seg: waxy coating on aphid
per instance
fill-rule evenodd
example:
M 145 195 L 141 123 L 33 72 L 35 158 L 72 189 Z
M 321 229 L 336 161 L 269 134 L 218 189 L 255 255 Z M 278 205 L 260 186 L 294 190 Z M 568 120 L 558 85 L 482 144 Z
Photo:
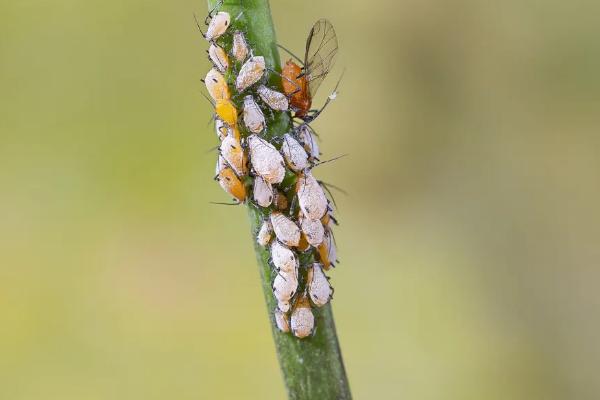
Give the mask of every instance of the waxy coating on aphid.
M 279 271 L 275 278 L 273 282 L 273 293 L 276 299 L 280 302 L 288 302 L 295 294 L 298 288 L 298 275 L 296 270 L 294 270 L 289 272 L 285 271 Z
M 238 75 L 236 79 L 236 88 L 240 93 L 261 79 L 264 73 L 266 67 L 264 57 L 260 56 L 256 56 L 248 59 L 242 66 Z
M 233 36 L 232 53 L 235 59 L 239 62 L 243 62 L 246 58 L 248 56 L 249 52 L 248 46 L 243 32 L 235 31 Z
M 289 312 L 291 308 L 291 305 L 289 301 L 278 301 L 277 305 L 277 309 L 285 313 Z
M 313 263 L 311 267 L 308 270 L 307 281 L 309 297 L 315 306 L 320 307 L 328 303 L 333 293 L 331 286 L 327 277 L 322 270 L 322 266 L 318 263 Z
M 254 181 L 253 192 L 253 199 L 258 205 L 262 207 L 266 207 L 270 206 L 273 200 L 273 190 L 272 186 L 261 177 L 257 176 Z
M 274 309 L 274 317 L 277 328 L 282 332 L 286 333 L 290 331 L 290 327 L 289 316 L 285 313 L 278 309 Z
M 291 329 L 294 335 L 299 338 L 303 338 L 309 336 L 313 332 L 314 326 L 314 316 L 312 313 L 309 301 L 306 297 L 301 297 L 297 302 L 292 312 L 291 317 Z
M 237 122 L 237 111 L 234 105 L 231 101 L 226 99 L 216 101 L 215 110 L 217 115 L 220 119 L 231 127 L 235 129 Z
M 269 220 L 265 220 L 261 226 L 261 227 L 257 235 L 257 243 L 262 246 L 267 246 L 270 241 L 272 237 L 273 233 L 270 221 Z
M 295 139 L 289 134 L 285 134 L 283 138 L 283 142 L 281 150 L 283 154 L 285 161 L 292 171 L 297 172 L 301 171 L 308 167 L 308 156 L 302 145 Z
M 218 176 L 224 168 L 228 167 L 228 165 L 225 160 L 220 154 L 217 159 L 217 162 L 215 171 L 215 175 Z
M 298 268 L 298 261 L 293 251 L 288 248 L 277 241 L 273 241 L 275 242 L 271 246 L 271 259 L 275 268 L 279 271 L 292 272 Z
M 300 230 L 297 224 L 280 212 L 272 212 L 271 217 L 271 223 L 276 236 L 279 241 L 288 246 L 294 247 L 298 245 L 300 240 Z
M 315 136 L 310 127 L 306 124 L 302 124 L 297 128 L 296 133 L 297 131 L 298 140 L 304 147 L 309 156 L 310 161 L 314 161 L 319 159 L 320 154 L 320 150 Z
M 306 238 L 308 243 L 312 246 L 316 247 L 320 245 L 323 241 L 325 232 L 324 226 L 320 220 L 313 220 L 306 218 L 302 218 L 300 221 L 300 226 L 303 233 Z
M 243 115 L 244 123 L 250 132 L 254 133 L 258 133 L 262 132 L 265 126 L 265 118 L 263 113 L 260 108 L 251 95 L 249 95 L 244 98 L 244 104 Z
M 296 187 L 296 191 L 298 196 L 298 203 L 305 217 L 309 219 L 316 220 L 320 219 L 326 212 L 328 202 L 322 187 L 309 170 L 305 171 L 299 175 Z
M 216 101 L 226 100 L 230 99 L 230 94 L 228 86 L 226 81 L 223 75 L 216 69 L 212 68 L 207 74 L 205 78 L 205 84 L 210 96 Z
M 269 88 L 264 85 L 260 85 L 257 90 L 260 97 L 271 109 L 279 111 L 288 111 L 289 103 L 287 98 L 284 94 Z
M 228 193 L 234 197 L 241 202 L 245 201 L 246 197 L 246 192 L 245 187 L 233 170 L 229 167 L 226 167 L 221 170 L 216 179 L 217 179 L 221 187 Z
M 219 152 L 227 162 L 234 170 L 239 177 L 243 176 L 247 174 L 247 160 L 245 152 L 240 143 L 233 135 L 229 135 L 223 139 L 219 148 Z
M 268 183 L 275 184 L 281 183 L 285 175 L 285 170 L 283 158 L 276 148 L 268 142 L 254 134 L 248 137 L 247 141 L 250 152 L 250 159 L 253 170 L 260 176 L 264 178 Z
M 229 67 L 229 59 L 224 49 L 219 46 L 215 44 L 211 44 L 208 51 L 209 57 L 211 61 L 217 70 L 218 69 L 223 74 Z
M 226 31 L 230 24 L 230 14 L 226 12 L 218 12 L 211 20 L 209 24 L 206 32 L 205 37 L 208 41 L 212 41 L 223 35 Z

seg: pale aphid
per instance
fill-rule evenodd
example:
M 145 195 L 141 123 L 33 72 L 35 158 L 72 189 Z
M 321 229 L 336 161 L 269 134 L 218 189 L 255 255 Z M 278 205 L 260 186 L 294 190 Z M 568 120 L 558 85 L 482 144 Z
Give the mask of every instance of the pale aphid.
M 275 234 L 279 241 L 288 246 L 294 247 L 298 245 L 300 240 L 300 230 L 297 224 L 280 212 L 273 212 L 271 215 L 271 221 Z
M 323 224 L 320 220 L 313 220 L 306 218 L 302 218 L 300 222 L 300 226 L 303 233 L 306 238 L 307 242 L 311 245 L 315 247 L 319 246 L 323 242 L 325 231 Z
M 318 160 L 320 155 L 320 150 L 315 136 L 313 131 L 306 123 L 298 127 L 297 132 L 299 142 L 301 143 L 308 154 L 311 161 Z
M 260 85 L 257 90 L 260 97 L 269 107 L 275 110 L 282 111 L 288 110 L 289 102 L 287 98 L 284 94 L 269 88 L 263 85 Z
M 228 163 L 234 170 L 238 176 L 243 176 L 247 174 L 247 159 L 246 154 L 239 140 L 232 135 L 229 135 L 223 139 L 219 148 L 219 152 Z
M 298 196 L 298 202 L 301 210 L 306 218 L 314 220 L 319 220 L 326 213 L 328 203 L 327 198 L 321 186 L 309 170 L 307 170 L 300 174 L 299 175 L 296 189 Z
M 308 156 L 302 145 L 295 139 L 289 134 L 285 134 L 283 138 L 283 142 L 281 150 L 283 154 L 285 161 L 292 171 L 297 172 L 301 171 L 308 167 Z
M 249 95 L 244 98 L 244 104 L 243 115 L 244 123 L 250 132 L 255 133 L 259 133 L 264 130 L 265 124 L 265 118 L 263 113 L 260 108 L 251 95 Z
M 265 220 L 261 226 L 257 235 L 257 243 L 262 246 L 267 246 L 271 239 L 273 235 L 272 227 L 270 222 L 269 220 Z
M 274 196 L 273 191 L 271 184 L 266 181 L 261 177 L 257 176 L 254 181 L 253 192 L 253 196 L 254 200 L 259 206 L 263 207 L 267 207 L 271 205 Z
M 286 333 L 290 331 L 290 327 L 289 316 L 285 313 L 283 312 L 279 309 L 275 309 L 274 312 L 274 317 L 277 328 L 282 332 Z
M 279 242 L 275 240 L 271 247 L 271 259 L 275 268 L 279 271 L 292 272 L 297 269 L 298 265 L 297 259 L 293 251 Z
M 317 263 L 313 263 L 311 267 L 308 269 L 307 282 L 309 296 L 315 306 L 320 307 L 328 303 L 333 293 L 333 290 L 326 275 L 323 272 L 321 264 Z
M 222 188 L 228 193 L 237 199 L 238 201 L 243 202 L 246 198 L 246 192 L 245 187 L 241 181 L 230 167 L 225 167 L 219 173 L 216 178 Z
M 278 301 L 277 306 L 278 309 L 284 313 L 288 313 L 290 311 L 291 307 L 290 301 Z
M 224 77 L 216 68 L 211 68 L 207 74 L 204 81 L 208 92 L 211 97 L 216 101 L 226 100 L 230 98 L 230 94 L 228 86 L 226 81 Z
M 205 37 L 208 41 L 212 41 L 216 39 L 225 33 L 228 28 L 230 24 L 230 14 L 226 12 L 219 12 L 213 16 L 209 24 L 206 32 Z
M 291 329 L 294 335 L 299 338 L 303 338 L 309 336 L 313 332 L 314 326 L 314 316 L 311 310 L 310 304 L 307 298 L 303 296 L 297 302 L 293 311 L 291 315 Z
M 273 292 L 276 299 L 280 302 L 289 302 L 296 292 L 298 288 L 298 278 L 297 271 L 296 270 L 289 272 L 279 271 L 275 278 L 273 282 Z
M 229 59 L 225 50 L 221 47 L 213 43 L 210 46 L 208 50 L 209 57 L 213 64 L 220 72 L 224 73 L 229 67 Z
M 247 140 L 249 148 L 252 167 L 256 174 L 263 177 L 268 182 L 272 184 L 279 184 L 283 179 L 285 174 L 284 159 L 274 146 L 265 140 L 254 134 L 248 137 Z
M 235 59 L 239 62 L 243 62 L 246 58 L 248 56 L 249 50 L 244 34 L 240 31 L 236 31 L 233 36 L 232 53 Z
M 323 268 L 327 270 L 332 266 L 334 266 L 337 262 L 337 251 L 332 231 L 330 229 L 326 229 L 323 241 L 317 248 L 319 259 L 323 265 Z
M 237 122 L 237 111 L 234 104 L 228 99 L 224 99 L 216 101 L 215 110 L 218 117 L 224 122 L 235 129 Z
M 241 92 L 261 79 L 264 73 L 266 67 L 264 57 L 260 56 L 255 56 L 250 58 L 245 62 L 241 68 L 236 80 L 236 87 L 239 93 Z

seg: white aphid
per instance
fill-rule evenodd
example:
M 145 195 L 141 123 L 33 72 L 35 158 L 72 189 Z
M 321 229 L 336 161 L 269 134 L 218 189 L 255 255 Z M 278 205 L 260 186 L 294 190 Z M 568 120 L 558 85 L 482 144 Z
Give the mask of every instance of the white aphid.
M 274 196 L 273 189 L 270 183 L 266 182 L 262 177 L 258 176 L 254 179 L 253 193 L 253 197 L 255 201 L 259 206 L 263 207 L 267 207 L 271 205 Z
M 260 56 L 255 56 L 250 58 L 245 62 L 241 68 L 236 80 L 236 87 L 239 93 L 241 92 L 261 79 L 264 73 L 265 69 L 265 62 L 264 57 Z
M 280 212 L 273 212 L 271 215 L 271 223 L 276 236 L 283 244 L 293 247 L 298 246 L 300 239 L 300 230 L 296 223 L 284 215 Z
M 261 226 L 261 227 L 257 235 L 257 243 L 263 247 L 267 245 L 270 241 L 273 233 L 271 224 L 269 220 L 265 220 Z
M 263 113 L 260 108 L 251 95 L 249 95 L 244 98 L 244 103 L 243 116 L 244 122 L 249 131 L 253 133 L 260 133 L 264 129 L 265 125 L 265 118 Z
M 314 328 L 314 317 L 312 313 L 310 305 L 307 299 L 303 296 L 297 303 L 292 313 L 291 318 L 291 329 L 294 335 L 299 338 L 303 338 L 309 336 L 312 332 Z
M 313 220 L 306 218 L 301 218 L 300 225 L 301 229 L 305 236 L 309 244 L 316 247 L 322 243 L 324 238 L 325 230 L 323 225 L 320 220 Z
M 290 272 L 279 271 L 273 282 L 273 292 L 276 299 L 280 302 L 289 302 L 296 292 L 298 285 L 298 278 L 297 271 L 295 270 Z
M 278 309 L 274 309 L 274 317 L 277 328 L 282 332 L 286 333 L 290 331 L 289 316 L 285 313 Z
M 208 50 L 209 57 L 214 65 L 220 72 L 224 73 L 228 69 L 229 65 L 229 60 L 227 54 L 223 48 L 213 43 L 210 46 Z
M 229 99 L 230 95 L 228 87 L 226 81 L 224 77 L 216 68 L 211 68 L 208 72 L 205 78 L 205 84 L 210 96 L 216 101 L 222 100 Z
M 289 102 L 286 96 L 282 93 L 269 88 L 264 85 L 260 85 L 257 90 L 260 97 L 269 107 L 275 110 L 282 111 L 286 111 L 289 106 Z
M 230 24 L 230 14 L 226 12 L 218 12 L 211 20 L 209 24 L 206 32 L 205 37 L 209 42 L 216 39 L 225 33 Z
M 285 173 L 285 166 L 283 158 L 276 148 L 268 142 L 254 134 L 249 136 L 247 140 L 250 152 L 251 163 L 254 170 L 258 175 L 263 177 L 268 182 L 272 184 L 277 184 L 283 181 Z
M 309 268 L 307 277 L 308 293 L 313 303 L 318 307 L 320 307 L 328 303 L 333 293 L 333 290 L 325 273 L 323 272 L 321 264 L 317 263 L 313 263 L 313 265 Z
M 242 62 L 245 60 L 249 52 L 249 49 L 244 35 L 241 31 L 236 31 L 233 36 L 233 40 L 232 51 L 234 57 L 237 61 Z
M 285 134 L 283 138 L 283 143 L 281 149 L 285 160 L 287 164 L 293 172 L 298 172 L 303 170 L 308 167 L 308 156 L 305 150 L 301 144 L 289 134 Z
M 303 124 L 298 128 L 297 133 L 299 141 L 304 147 L 309 156 L 311 161 L 319 159 L 320 154 L 320 150 L 315 136 L 311 128 L 307 124 Z
M 242 176 L 246 175 L 247 171 L 247 162 L 245 153 L 238 139 L 237 139 L 232 135 L 228 135 L 223 139 L 219 148 L 220 153 L 227 162 L 234 170 L 238 176 Z
M 278 301 L 277 308 L 281 311 L 285 313 L 289 312 L 291 308 L 291 305 L 289 301 Z
M 316 220 L 321 219 L 327 210 L 327 206 L 328 202 L 322 187 L 309 170 L 307 170 L 302 174 L 300 175 L 297 184 L 297 192 L 299 205 L 305 217 L 309 219 Z
M 291 272 L 297 269 L 298 265 L 297 259 L 293 251 L 276 240 L 271 246 L 271 258 L 274 266 L 276 267 L 278 271 Z

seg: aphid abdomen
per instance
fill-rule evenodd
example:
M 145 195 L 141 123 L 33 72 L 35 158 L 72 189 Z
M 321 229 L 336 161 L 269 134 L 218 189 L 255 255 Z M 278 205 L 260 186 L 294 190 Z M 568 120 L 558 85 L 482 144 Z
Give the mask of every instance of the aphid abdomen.
M 230 92 L 226 81 L 224 77 L 216 68 L 212 68 L 207 74 L 204 81 L 208 92 L 211 97 L 216 101 L 226 100 L 230 99 Z
M 208 41 L 212 41 L 223 35 L 226 31 L 230 24 L 230 14 L 226 12 L 218 12 L 211 20 L 209 24 L 206 32 L 205 37 Z
M 216 178 L 223 189 L 228 193 L 234 197 L 241 202 L 245 201 L 246 197 L 246 192 L 245 187 L 233 170 L 229 167 L 224 167 L 220 172 Z
M 291 272 L 297 270 L 298 266 L 298 261 L 293 251 L 276 240 L 271 247 L 271 257 L 273 264 L 278 271 Z
M 236 79 L 236 88 L 239 93 L 243 91 L 261 79 L 264 73 L 266 67 L 264 57 L 260 56 L 255 56 L 248 59 L 242 66 L 238 75 Z
M 244 98 L 244 106 L 243 115 L 244 123 L 250 132 L 254 133 L 258 133 L 262 132 L 265 127 L 265 118 L 263 113 L 260 108 L 251 95 L 249 95 Z
M 229 164 L 234 170 L 238 176 L 242 176 L 246 175 L 247 171 L 247 161 L 245 152 L 240 142 L 233 135 L 229 135 L 222 140 L 220 147 L 220 153 L 223 157 Z
M 321 186 L 313 176 L 311 172 L 307 170 L 302 174 L 299 177 L 297 185 L 297 192 L 299 205 L 305 217 L 309 219 L 316 220 L 320 219 L 326 213 L 328 201 Z
M 260 176 L 256 176 L 254 182 L 253 193 L 253 197 L 255 201 L 258 205 L 262 207 L 266 207 L 270 206 L 273 200 L 274 195 L 272 186 Z
M 278 92 L 263 85 L 260 85 L 257 90 L 260 97 L 271 109 L 281 111 L 287 111 L 289 107 L 289 103 L 287 97 L 282 93 Z
M 317 247 L 322 243 L 324 238 L 325 230 L 321 221 L 319 220 L 313 220 L 306 218 L 302 218 L 300 225 L 302 230 L 308 242 L 312 246 Z
M 279 241 L 288 246 L 294 247 L 299 245 L 300 237 L 300 231 L 299 227 L 295 223 L 280 212 L 273 212 L 271 215 L 271 223 L 276 236 Z
M 309 336 L 313 332 L 314 326 L 314 316 L 311 309 L 308 299 L 303 296 L 297 302 L 292 312 L 291 319 L 291 329 L 293 333 L 296 337 L 303 338 Z
M 224 49 L 219 46 L 215 44 L 211 44 L 208 51 L 209 57 L 213 64 L 220 72 L 224 73 L 229 67 L 229 59 Z
M 249 50 L 244 34 L 240 31 L 236 31 L 233 36 L 232 53 L 235 59 L 239 62 L 243 62 L 246 58 L 248 56 Z
M 255 134 L 249 136 L 247 140 L 250 152 L 251 165 L 254 171 L 268 182 L 272 184 L 276 184 L 281 183 L 285 175 L 285 170 L 283 157 L 281 155 L 273 145 L 263 139 L 260 138 Z
M 314 263 L 309 269 L 307 281 L 308 283 L 308 292 L 311 300 L 318 308 L 328 303 L 333 293 L 333 291 L 330 285 L 327 277 L 324 273 L 320 264 Z
M 283 312 L 279 309 L 275 309 L 274 312 L 274 317 L 275 323 L 279 330 L 282 332 L 286 333 L 290 331 L 290 324 L 289 317 L 287 314 Z
M 283 155 L 286 162 L 292 171 L 297 172 L 301 171 L 308 167 L 308 156 L 302 145 L 295 139 L 289 134 L 285 134 L 283 139 L 282 150 Z
M 288 302 L 293 297 L 297 290 L 298 286 L 298 280 L 297 271 L 288 272 L 284 271 L 279 271 L 274 280 L 273 285 L 273 291 L 274 295 L 279 302 Z
M 268 245 L 272 237 L 272 233 L 273 233 L 271 224 L 269 220 L 265 220 L 261 226 L 261 227 L 257 235 L 257 243 L 263 247 Z

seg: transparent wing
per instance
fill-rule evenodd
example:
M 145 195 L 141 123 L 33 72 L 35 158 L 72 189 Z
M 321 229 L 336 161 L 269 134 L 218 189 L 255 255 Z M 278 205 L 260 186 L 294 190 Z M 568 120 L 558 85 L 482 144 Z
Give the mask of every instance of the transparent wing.
M 326 76 L 333 65 L 338 49 L 338 44 L 336 34 L 331 22 L 325 19 L 319 19 L 313 26 L 307 39 L 304 65 L 309 85 L 309 90 L 312 98 L 314 96 L 318 88 Z

